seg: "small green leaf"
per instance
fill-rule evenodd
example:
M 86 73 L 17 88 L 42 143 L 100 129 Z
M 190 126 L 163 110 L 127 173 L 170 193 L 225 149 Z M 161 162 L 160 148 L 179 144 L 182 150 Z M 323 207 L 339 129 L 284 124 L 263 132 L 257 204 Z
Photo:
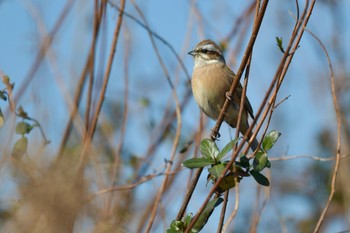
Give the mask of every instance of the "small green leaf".
M 144 97 L 145 98 L 141 98 L 139 101 L 140 105 L 143 107 L 148 107 L 150 104 L 150 100 L 148 98 Z
M 264 138 L 262 144 L 262 148 L 266 151 L 270 150 L 274 145 L 278 139 L 281 135 L 282 134 L 275 130 L 273 130 L 267 134 Z
M 4 91 L 0 91 L 0 99 L 1 99 L 5 101 L 7 100 L 6 92 Z
M 217 189 L 216 190 L 217 192 L 222 193 L 227 190 L 231 189 L 231 188 L 235 187 L 236 183 L 235 182 L 235 176 L 237 180 L 237 182 L 239 182 L 241 178 L 236 176 L 235 174 L 234 173 L 230 173 L 223 177 L 223 178 L 219 184 Z
M 210 158 L 190 158 L 192 159 L 188 159 L 183 162 L 183 166 L 184 166 L 188 168 L 198 168 L 207 166 L 212 164 L 215 162 Z
M 25 153 L 26 153 L 28 144 L 28 139 L 25 137 L 23 137 L 16 141 L 16 143 L 14 145 L 12 152 L 12 156 L 16 159 L 18 160 L 22 158 Z
M 220 161 L 229 151 L 233 149 L 233 146 L 237 143 L 238 139 L 239 138 L 235 139 L 229 142 L 221 151 L 217 156 L 217 160 Z
M 23 135 L 29 133 L 33 128 L 33 126 L 26 122 L 22 121 L 23 122 L 19 122 L 16 126 L 16 129 L 15 130 L 17 134 Z
M 222 203 L 223 199 L 221 198 L 215 198 L 209 202 L 208 203 L 196 222 L 191 230 L 194 232 L 199 232 L 204 226 L 207 222 L 214 209 L 215 208 Z
M 259 172 L 263 170 L 267 165 L 268 160 L 267 158 L 267 154 L 261 150 L 260 150 L 256 153 L 253 163 L 253 168 L 254 170 Z
M 185 223 L 182 221 L 173 220 L 170 225 L 170 229 L 175 230 L 184 230 L 185 226 Z
M 192 219 L 193 215 L 194 214 L 190 213 L 188 214 L 187 214 L 184 220 L 186 226 L 188 226 L 190 223 Z
M 17 110 L 17 115 L 22 118 L 24 119 L 28 119 L 28 115 L 26 111 L 25 112 L 22 106 L 19 106 Z
M 249 159 L 244 155 L 240 157 L 240 161 L 239 163 L 241 167 L 245 168 L 249 168 L 250 166 Z
M 182 233 L 185 231 L 181 230 L 172 229 L 168 229 L 167 228 L 166 233 Z
M 283 38 L 281 37 L 276 37 L 276 40 L 278 48 L 280 49 L 282 53 L 286 53 L 285 52 L 283 48 Z
M 184 152 L 188 151 L 189 147 L 192 145 L 193 141 L 192 140 L 190 141 L 185 143 L 179 151 L 179 153 L 186 153 Z
M 268 159 L 266 165 L 267 168 L 271 168 L 271 163 Z
M 269 180 L 263 175 L 261 173 L 254 170 L 251 170 L 250 173 L 257 182 L 258 183 L 261 185 L 265 186 L 269 186 L 270 184 Z
M 223 164 L 218 164 L 208 169 L 208 172 L 213 176 L 216 178 L 219 178 L 223 172 L 225 168 L 225 165 Z
M 218 154 L 219 154 L 219 150 L 215 142 L 210 139 L 203 139 L 200 144 L 200 150 L 202 155 L 206 158 L 211 158 L 216 159 Z

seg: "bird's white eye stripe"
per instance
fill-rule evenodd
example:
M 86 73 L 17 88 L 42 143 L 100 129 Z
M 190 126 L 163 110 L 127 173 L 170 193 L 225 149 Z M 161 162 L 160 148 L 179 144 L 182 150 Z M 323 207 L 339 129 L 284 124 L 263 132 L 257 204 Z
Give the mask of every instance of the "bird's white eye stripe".
M 207 44 L 203 46 L 202 49 L 203 50 L 213 51 L 218 53 L 221 54 L 221 53 L 217 47 L 212 44 Z

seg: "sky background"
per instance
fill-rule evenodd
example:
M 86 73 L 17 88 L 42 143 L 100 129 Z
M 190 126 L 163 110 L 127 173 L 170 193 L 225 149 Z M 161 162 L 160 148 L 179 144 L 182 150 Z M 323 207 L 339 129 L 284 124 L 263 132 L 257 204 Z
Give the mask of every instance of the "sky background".
M 329 70 L 326 58 L 320 47 L 307 32 L 303 37 L 277 99 L 280 100 L 291 95 L 276 111 L 270 127 L 282 133 L 277 145 L 271 152 L 270 157 L 278 157 L 284 155 L 323 155 L 317 144 L 317 136 L 322 126 L 334 122 L 332 130 L 336 129 L 335 119 L 329 85 Z M 86 57 L 91 40 L 92 2 L 80 0 L 75 2 L 54 39 L 50 55 L 54 62 L 46 58 L 17 104 L 24 106 L 31 116 L 39 120 L 52 143 L 46 148 L 53 153 L 58 148 L 65 125 L 68 119 L 66 100 L 72 96 Z M 130 41 L 130 117 L 127 128 L 125 146 L 133 154 L 140 156 L 144 154 L 150 141 L 148 121 L 157 122 L 171 96 L 170 89 L 158 62 L 146 31 L 129 18 L 124 18 L 123 31 L 117 48 L 105 102 L 120 101 L 124 88 L 121 78 L 123 74 L 123 63 L 126 40 Z M 187 53 L 202 39 L 209 38 L 215 41 L 220 41 L 227 36 L 235 22 L 247 5 L 246 0 L 230 1 L 198 1 L 196 4 L 203 18 L 203 33 L 191 9 L 191 2 L 186 0 L 169 1 L 163 0 L 136 1 L 145 15 L 152 30 L 165 39 L 179 54 L 189 73 L 192 72 L 193 60 Z M 34 61 L 39 46 L 44 35 L 53 28 L 66 2 L 61 0 L 44 1 L 14 0 L 0 0 L 0 75 L 7 74 L 15 84 L 15 90 L 20 87 Z M 276 45 L 276 36 L 282 37 L 285 47 L 294 24 L 295 6 L 293 1 L 270 1 L 254 50 L 247 95 L 256 112 L 275 72 L 282 55 Z M 342 28 L 338 43 L 345 56 L 349 55 L 350 28 L 346 25 L 350 20 L 350 1 L 339 0 L 340 10 L 336 17 L 330 8 L 321 1 L 317 2 L 308 26 L 328 47 L 331 59 L 336 60 L 333 32 L 337 31 L 335 25 Z M 275 207 L 284 206 L 278 210 L 284 216 L 298 219 L 308 215 L 310 211 L 308 203 L 296 195 L 287 197 L 274 192 L 278 201 L 267 208 L 265 215 L 276 217 Z M 103 74 L 101 66 L 106 61 L 118 13 L 108 5 L 106 26 L 102 29 L 104 33 L 98 48 L 97 75 Z M 178 82 L 177 92 L 181 100 L 187 78 L 174 56 L 165 45 L 157 41 L 157 45 L 173 80 Z M 273 163 L 271 177 L 278 176 L 292 179 L 298 177 L 309 163 L 314 162 L 307 160 L 289 160 L 288 164 L 280 162 Z M 183 112 L 183 142 L 190 139 L 186 132 L 191 132 L 198 127 L 199 110 L 192 98 L 191 103 Z M 14 184 L 3 180 L 6 190 L 1 192 L 4 199 L 16 192 Z M 0 140 L 7 141 L 9 136 L 6 130 L 10 129 L 11 124 L 6 122 L 0 133 Z M 232 69 L 236 72 L 242 56 L 242 50 L 234 61 L 227 59 Z M 253 180 L 247 180 L 241 187 L 242 193 L 249 193 L 249 189 L 255 185 Z M 225 124 L 221 130 L 221 138 L 228 138 L 234 134 Z M 151 192 L 161 179 L 156 180 L 151 184 L 142 186 L 142 191 L 146 193 Z M 165 157 L 171 146 L 165 144 L 157 153 L 160 159 Z M 250 205 L 255 194 L 249 194 L 241 199 L 241 205 Z M 125 11 L 140 18 L 133 7 L 128 1 Z M 168 216 L 175 216 L 181 200 L 177 200 Z M 139 103 L 144 97 L 152 102 L 148 109 Z M 345 222 L 339 221 L 328 233 L 338 228 L 343 230 Z M 210 187 L 200 186 L 196 192 L 208 192 Z M 149 172 L 153 169 L 159 170 L 160 163 L 153 162 Z M 7 103 L 0 101 L 0 108 L 6 113 Z M 244 223 L 244 212 L 237 219 L 237 224 Z M 215 122 L 210 120 L 207 127 L 208 135 Z M 237 41 L 233 40 L 229 45 L 229 52 L 234 46 Z M 192 204 L 191 208 L 197 209 L 201 201 Z M 12 147 L 2 146 L 1 151 L 9 151 Z M 40 133 L 34 132 L 33 140 L 38 137 Z M 227 141 L 223 140 L 218 145 L 223 146 Z M 334 66 L 335 72 L 340 67 Z M 280 175 L 281 169 L 286 173 Z M 205 183 L 205 175 L 201 181 Z M 215 218 L 211 220 L 215 226 Z M 104 110 L 109 106 L 105 103 Z

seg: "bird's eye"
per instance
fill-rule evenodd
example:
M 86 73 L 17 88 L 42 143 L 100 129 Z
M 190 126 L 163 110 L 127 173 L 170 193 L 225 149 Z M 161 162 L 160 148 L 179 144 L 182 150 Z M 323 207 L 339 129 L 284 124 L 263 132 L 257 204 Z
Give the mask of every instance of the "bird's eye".
M 202 49 L 202 52 L 206 54 L 206 53 L 210 52 L 206 49 Z

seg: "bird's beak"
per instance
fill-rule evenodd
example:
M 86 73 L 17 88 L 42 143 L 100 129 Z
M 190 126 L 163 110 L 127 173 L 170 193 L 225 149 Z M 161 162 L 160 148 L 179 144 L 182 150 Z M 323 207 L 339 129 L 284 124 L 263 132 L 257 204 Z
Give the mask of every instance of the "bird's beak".
M 188 55 L 194 56 L 198 53 L 194 50 L 191 51 L 187 53 L 190 54 Z

